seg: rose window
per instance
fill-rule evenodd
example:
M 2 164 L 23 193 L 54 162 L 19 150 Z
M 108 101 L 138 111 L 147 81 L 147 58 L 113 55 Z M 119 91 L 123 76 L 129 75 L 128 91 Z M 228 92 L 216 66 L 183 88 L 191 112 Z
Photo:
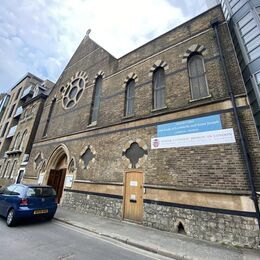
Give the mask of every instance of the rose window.
M 62 96 L 63 96 L 62 100 L 62 104 L 65 109 L 68 109 L 74 107 L 77 103 L 81 97 L 85 88 L 87 84 L 87 74 L 84 72 L 79 72 L 74 76 L 73 76 L 66 86 L 61 88 Z

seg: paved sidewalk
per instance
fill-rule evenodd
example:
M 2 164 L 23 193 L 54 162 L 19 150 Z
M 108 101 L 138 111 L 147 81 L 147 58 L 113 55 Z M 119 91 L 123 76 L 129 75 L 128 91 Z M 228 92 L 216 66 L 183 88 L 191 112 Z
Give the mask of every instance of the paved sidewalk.
M 55 219 L 72 225 L 98 234 L 107 237 L 112 238 L 124 243 L 169 257 L 176 259 L 190 259 L 207 260 L 205 259 L 237 260 L 241 259 L 246 260 L 251 260 L 260 259 L 260 250 L 240 249 L 224 246 L 214 243 L 192 239 L 186 236 L 162 231 L 127 222 L 98 216 L 91 214 L 78 213 L 74 211 L 71 211 L 62 207 L 59 207 L 55 215 Z

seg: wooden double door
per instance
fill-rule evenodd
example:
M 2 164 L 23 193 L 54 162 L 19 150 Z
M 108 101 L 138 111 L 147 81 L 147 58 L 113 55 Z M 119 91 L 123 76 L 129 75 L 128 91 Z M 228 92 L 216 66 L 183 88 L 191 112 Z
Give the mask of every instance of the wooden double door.
M 47 185 L 49 185 L 53 187 L 57 194 L 57 201 L 59 204 L 62 195 L 64 183 L 66 173 L 66 169 L 61 169 L 57 170 L 51 170 L 49 176 L 48 180 Z
M 124 203 L 124 219 L 136 222 L 142 222 L 143 220 L 143 172 L 132 171 L 130 172 L 126 172 L 125 175 L 125 182 Z

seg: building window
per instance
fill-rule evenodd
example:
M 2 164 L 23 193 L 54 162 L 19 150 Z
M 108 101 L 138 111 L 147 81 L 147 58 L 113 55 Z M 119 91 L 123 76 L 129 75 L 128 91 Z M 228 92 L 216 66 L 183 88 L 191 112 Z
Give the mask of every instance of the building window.
M 46 137 L 47 136 L 47 132 L 49 127 L 49 123 L 54 109 L 55 101 L 56 103 L 56 98 L 53 98 L 51 103 L 47 119 L 44 129 L 43 133 L 43 137 Z
M 24 175 L 25 170 L 24 172 L 24 170 L 20 170 L 18 175 L 16 183 L 20 183 Z
M 8 127 L 8 121 L 4 126 L 3 130 L 2 131 L 1 137 L 4 137 Z
M 134 114 L 134 106 L 135 88 L 135 82 L 132 78 L 132 80 L 129 80 L 126 86 L 125 101 L 125 116 L 130 116 Z
M 13 178 L 14 174 L 16 170 L 17 165 L 17 161 L 15 160 L 10 171 L 9 178 Z
M 22 89 L 21 87 L 17 92 L 15 98 L 16 101 L 19 96 L 21 92 L 21 88 Z
M 90 161 L 95 157 L 90 148 L 88 148 L 85 153 L 81 156 L 81 158 L 84 163 L 85 168 L 87 168 L 87 165 L 88 167 Z
M 165 90 L 166 86 L 165 81 L 165 72 L 163 68 L 161 67 L 159 67 L 154 71 L 153 76 L 153 108 L 156 109 L 164 108 L 165 106 Z
M 19 149 L 20 137 L 20 131 L 16 136 L 13 148 L 15 150 Z
M 88 170 L 93 163 L 95 162 L 96 152 L 94 148 L 90 145 L 84 147 L 80 154 L 80 158 L 79 163 L 82 169 L 84 169 Z
M 233 13 L 237 12 L 247 1 L 245 0 L 231 0 L 230 3 L 231 8 Z
M 15 106 L 15 104 L 13 104 L 9 112 L 8 118 L 10 118 L 12 116 Z
M 21 138 L 20 145 L 19 146 L 19 150 L 23 151 L 23 150 L 25 147 L 25 142 L 28 132 L 29 131 L 25 130 Z
M 256 10 L 259 17 L 260 19 L 260 6 L 256 7 Z
M 256 94 L 259 105 L 260 105 L 260 71 L 255 74 L 256 86 L 257 84 Z
M 222 7 L 225 18 L 228 20 L 230 19 L 230 17 L 227 5 L 226 6 L 225 0 L 221 0 L 220 2 L 221 2 Z
M 62 104 L 63 108 L 68 109 L 69 109 L 75 106 L 83 95 L 83 92 L 87 84 L 87 74 L 84 72 L 81 71 L 76 73 L 66 85 L 67 86 L 62 86 L 60 92 L 61 90 L 62 96 Z
M 97 122 L 99 109 L 100 103 L 101 92 L 102 84 L 102 76 L 100 76 L 96 79 L 93 94 L 91 108 L 89 124 L 93 124 Z
M 8 176 L 9 169 L 10 165 L 10 161 L 9 160 L 6 164 L 6 166 L 3 172 L 2 177 L 4 178 Z
M 245 50 L 250 61 L 254 60 L 260 56 L 260 31 L 257 25 L 257 23 L 254 17 L 252 12 L 248 12 L 243 18 L 238 21 L 237 25 L 242 39 L 245 47 Z
M 208 88 L 207 83 L 206 74 L 203 57 L 199 54 L 193 54 L 188 60 L 188 68 L 190 84 L 192 98 L 193 100 L 198 99 L 209 96 Z

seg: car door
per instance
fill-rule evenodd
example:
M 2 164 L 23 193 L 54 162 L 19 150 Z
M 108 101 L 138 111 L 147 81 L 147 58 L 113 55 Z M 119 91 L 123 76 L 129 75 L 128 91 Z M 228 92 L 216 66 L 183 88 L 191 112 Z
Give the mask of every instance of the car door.
M 4 193 L 2 195 L 3 199 L 2 197 L 2 215 L 6 217 L 8 212 L 8 210 L 10 207 L 10 205 L 12 205 L 14 197 L 13 192 L 14 188 L 15 190 L 16 185 L 9 185 L 11 186 L 7 186 L 4 190 Z
M 3 186 L 0 190 L 0 215 L 3 215 L 3 210 L 4 198 L 5 198 L 3 194 L 4 194 L 5 189 Z

